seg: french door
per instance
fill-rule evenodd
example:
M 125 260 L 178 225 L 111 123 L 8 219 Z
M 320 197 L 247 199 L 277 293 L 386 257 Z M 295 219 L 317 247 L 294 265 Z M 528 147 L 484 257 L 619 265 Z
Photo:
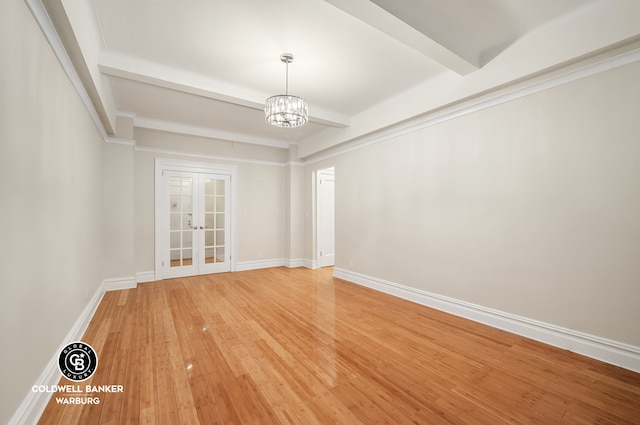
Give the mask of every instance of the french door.
M 163 170 L 162 181 L 164 197 L 163 220 L 161 235 L 164 241 L 162 245 L 162 278 L 170 278 L 231 271 L 230 228 L 230 175 L 194 172 Z

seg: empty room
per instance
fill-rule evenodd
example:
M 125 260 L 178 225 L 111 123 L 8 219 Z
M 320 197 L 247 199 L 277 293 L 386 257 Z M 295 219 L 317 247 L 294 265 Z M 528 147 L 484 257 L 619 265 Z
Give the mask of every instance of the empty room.
M 5 0 L 0 3 L 0 313 L 2 317 L 0 363 L 0 424 L 29 424 L 639 424 L 640 415 L 640 2 L 636 0 L 234 0 Z

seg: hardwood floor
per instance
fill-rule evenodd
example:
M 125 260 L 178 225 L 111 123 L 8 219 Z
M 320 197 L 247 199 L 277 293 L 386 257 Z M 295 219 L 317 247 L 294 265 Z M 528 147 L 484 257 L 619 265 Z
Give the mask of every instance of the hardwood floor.
M 55 393 L 39 424 L 380 424 L 640 424 L 640 374 L 623 369 L 332 278 L 330 269 L 315 270 L 278 268 L 145 283 L 134 289 L 106 293 L 84 337 L 100 356 L 96 374 L 80 385 L 123 385 L 123 392 L 89 394 L 99 398 L 99 404 L 85 405 L 57 404 L 56 398 L 74 398 L 74 394 Z M 61 384 L 78 385 L 62 379 Z

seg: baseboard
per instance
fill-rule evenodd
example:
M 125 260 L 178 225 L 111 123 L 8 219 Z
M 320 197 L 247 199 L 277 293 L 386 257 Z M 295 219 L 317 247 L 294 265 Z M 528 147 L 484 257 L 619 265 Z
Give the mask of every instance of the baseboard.
M 137 272 L 135 276 L 135 281 L 138 283 L 151 282 L 157 280 L 155 277 L 155 272 L 153 271 L 149 271 L 145 272 Z
M 288 268 L 293 268 L 304 267 L 305 265 L 305 259 L 299 258 L 297 259 L 285 259 L 284 262 L 284 266 Z
M 311 260 L 301 258 L 293 259 L 278 258 L 278 259 L 259 260 L 239 262 L 236 265 L 236 271 L 242 271 L 283 266 L 289 268 L 306 267 L 311 269 Z M 155 272 L 153 271 L 149 271 L 145 272 L 137 272 L 135 276 L 135 282 L 140 283 L 156 281 Z M 107 290 L 122 289 L 127 289 L 134 286 L 130 286 L 129 278 L 125 278 L 121 279 L 112 279 L 108 280 L 114 285 Z M 125 287 L 119 287 L 119 283 L 123 283 Z
M 470 303 L 384 280 L 340 268 L 334 268 L 334 277 L 338 278 L 414 302 L 529 338 L 634 371 L 640 373 L 640 347 L 630 345 L 588 334 Z
M 96 291 L 60 345 L 53 354 L 48 363 L 36 381 L 34 385 L 45 385 L 50 386 L 57 385 L 61 377 L 58 367 L 58 354 L 67 343 L 75 341 L 81 340 L 92 319 L 94 314 L 100 303 L 106 291 L 107 281 L 104 281 Z M 31 425 L 37 423 L 52 395 L 50 392 L 37 392 L 29 391 L 21 404 L 7 425 Z
M 110 291 L 128 289 L 132 289 L 137 287 L 137 282 L 136 278 L 132 277 L 125 277 L 121 278 L 116 278 L 106 279 L 103 283 L 105 291 Z
M 259 260 L 239 262 L 237 264 L 237 271 L 243 271 L 259 269 L 265 268 L 280 267 L 285 266 L 285 261 L 282 257 L 277 259 L 273 259 Z
M 278 267 L 283 267 L 291 268 L 304 267 L 312 269 L 315 268 L 315 262 L 304 258 L 292 259 L 279 258 L 275 259 L 259 260 L 238 262 L 236 271 L 244 271 L 267 268 Z
M 306 268 L 314 270 L 318 268 L 317 261 L 309 259 L 303 259 L 303 264 Z

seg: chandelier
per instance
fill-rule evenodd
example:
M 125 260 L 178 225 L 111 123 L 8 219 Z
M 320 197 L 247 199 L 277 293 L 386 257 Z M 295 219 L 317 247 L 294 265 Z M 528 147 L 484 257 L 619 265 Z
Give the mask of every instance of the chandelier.
M 289 53 L 283 53 L 280 57 L 281 61 L 286 64 L 286 89 L 284 95 L 277 95 L 267 98 L 265 105 L 265 121 L 270 124 L 278 127 L 291 128 L 302 126 L 308 122 L 308 112 L 307 103 L 300 97 L 288 95 L 288 66 L 293 60 L 293 55 Z

